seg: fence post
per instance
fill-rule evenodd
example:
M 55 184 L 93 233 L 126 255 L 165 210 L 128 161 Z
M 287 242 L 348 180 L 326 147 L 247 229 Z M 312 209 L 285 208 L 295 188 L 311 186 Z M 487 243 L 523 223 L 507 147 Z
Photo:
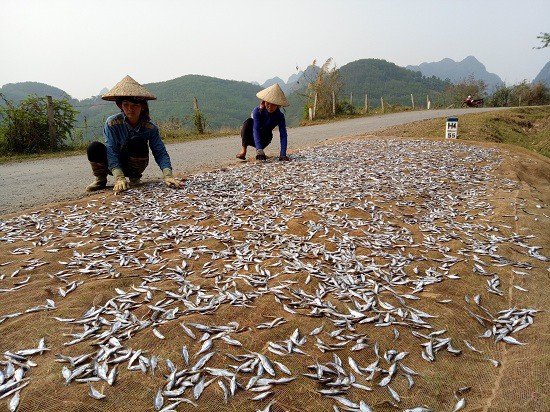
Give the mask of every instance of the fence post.
M 56 144 L 56 136 L 54 124 L 54 109 L 53 105 L 52 96 L 46 96 L 46 106 L 47 110 L 48 122 L 50 142 L 50 148 L 51 150 L 55 150 L 57 145 Z
M 316 115 L 317 101 L 317 93 L 315 93 L 314 98 L 313 115 L 313 119 L 314 119 Z
M 334 117 L 336 114 L 336 104 L 335 93 L 333 89 L 332 94 L 332 111 Z
M 429 98 L 429 96 L 428 94 L 426 99 L 427 103 L 427 110 L 430 110 L 431 102 Z
M 381 98 L 381 105 L 382 113 L 384 113 L 384 101 L 382 96 Z
M 308 110 L 309 112 L 309 121 L 312 121 L 313 119 L 313 110 L 310 106 Z
M 368 113 L 368 95 L 369 94 L 365 93 L 365 113 Z
M 413 94 L 411 94 L 411 98 L 412 110 L 416 109 L 415 108 L 414 99 Z
M 350 106 L 353 106 L 353 92 L 350 92 Z
M 196 127 L 199 134 L 204 134 L 203 120 L 201 115 L 196 97 L 193 97 L 195 122 L 194 122 Z

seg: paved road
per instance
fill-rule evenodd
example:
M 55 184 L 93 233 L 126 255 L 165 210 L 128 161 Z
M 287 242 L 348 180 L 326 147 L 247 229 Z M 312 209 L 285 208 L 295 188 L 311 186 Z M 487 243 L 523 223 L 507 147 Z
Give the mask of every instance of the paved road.
M 0 215 L 12 213 L 54 202 L 73 200 L 87 196 L 85 188 L 93 179 L 88 161 L 84 155 L 70 157 L 29 161 L 0 165 Z M 457 116 L 466 113 L 472 113 L 472 109 L 451 109 L 445 110 L 416 111 L 353 119 L 320 125 L 289 129 L 289 152 L 300 148 L 312 146 L 333 138 L 363 135 L 393 126 L 431 118 Z M 240 163 L 235 157 L 240 148 L 240 136 L 229 136 L 192 142 L 169 144 L 168 149 L 176 175 L 180 173 L 189 174 L 204 170 L 211 170 Z M 144 175 L 144 180 L 151 179 L 159 180 L 161 173 L 151 156 L 151 163 Z M 268 156 L 278 154 L 279 150 L 278 135 L 276 131 L 272 146 L 265 151 Z M 488 109 L 475 109 L 475 113 L 494 109 Z M 442 136 L 446 125 L 442 120 Z M 249 158 L 253 158 L 254 153 L 250 152 Z

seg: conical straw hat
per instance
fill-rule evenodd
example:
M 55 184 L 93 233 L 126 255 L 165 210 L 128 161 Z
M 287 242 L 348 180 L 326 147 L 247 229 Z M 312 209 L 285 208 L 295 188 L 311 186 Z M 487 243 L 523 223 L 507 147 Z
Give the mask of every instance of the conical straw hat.
M 117 97 L 125 97 L 123 96 L 139 98 L 146 100 L 155 100 L 158 98 L 150 92 L 144 87 L 137 82 L 131 77 L 127 75 L 118 83 L 110 90 L 102 96 L 102 100 L 115 101 Z
M 279 85 L 276 83 L 271 86 L 257 93 L 256 96 L 262 100 L 274 104 L 281 106 L 289 106 L 289 103 Z

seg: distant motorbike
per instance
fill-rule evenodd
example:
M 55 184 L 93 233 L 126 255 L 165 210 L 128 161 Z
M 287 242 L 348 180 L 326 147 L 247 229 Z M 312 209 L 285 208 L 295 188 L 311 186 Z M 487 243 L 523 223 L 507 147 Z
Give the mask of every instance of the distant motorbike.
M 482 107 L 484 102 L 484 99 L 473 99 L 469 100 L 465 100 L 463 103 L 462 101 L 461 107 Z

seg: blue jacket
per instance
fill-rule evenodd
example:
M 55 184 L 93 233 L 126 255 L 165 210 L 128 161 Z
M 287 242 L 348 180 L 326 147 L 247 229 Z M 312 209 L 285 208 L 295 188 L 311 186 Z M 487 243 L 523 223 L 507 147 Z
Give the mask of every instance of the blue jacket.
M 112 170 L 115 168 L 122 168 L 120 161 L 120 149 L 129 139 L 138 134 L 145 136 L 156 162 L 161 170 L 167 168 L 172 168 L 170 159 L 165 146 L 162 140 L 157 126 L 150 121 L 142 121 L 136 128 L 132 128 L 122 112 L 115 115 L 111 116 L 106 120 L 103 133 L 107 150 L 108 169 Z
M 279 126 L 280 142 L 280 156 L 286 156 L 287 144 L 287 134 L 285 117 L 279 107 L 271 116 L 265 108 L 260 112 L 259 107 L 257 107 L 252 111 L 253 125 L 253 135 L 256 149 L 264 149 L 261 144 L 260 133 L 260 128 L 272 132 L 275 127 Z

